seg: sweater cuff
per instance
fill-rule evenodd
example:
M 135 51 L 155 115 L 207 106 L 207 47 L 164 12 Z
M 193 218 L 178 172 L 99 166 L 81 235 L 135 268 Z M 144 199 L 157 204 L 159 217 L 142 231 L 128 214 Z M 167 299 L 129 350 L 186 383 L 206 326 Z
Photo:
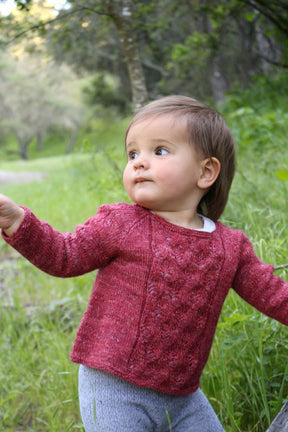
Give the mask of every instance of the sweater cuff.
M 1 235 L 4 241 L 12 246 L 15 243 L 22 237 L 22 233 L 29 227 L 31 219 L 31 211 L 29 208 L 22 206 L 18 206 L 23 209 L 24 209 L 25 213 L 24 217 L 21 223 L 18 228 L 11 236 L 7 236 L 3 228 L 1 231 Z

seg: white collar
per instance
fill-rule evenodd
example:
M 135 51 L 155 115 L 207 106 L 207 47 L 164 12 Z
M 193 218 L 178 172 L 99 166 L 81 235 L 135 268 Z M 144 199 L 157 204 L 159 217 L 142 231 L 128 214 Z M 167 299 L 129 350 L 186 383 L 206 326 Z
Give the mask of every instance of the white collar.
M 216 228 L 215 222 L 210 219 L 204 216 L 199 214 L 199 215 L 203 221 L 204 225 L 203 228 L 197 229 L 195 230 L 199 231 L 202 231 L 212 233 Z

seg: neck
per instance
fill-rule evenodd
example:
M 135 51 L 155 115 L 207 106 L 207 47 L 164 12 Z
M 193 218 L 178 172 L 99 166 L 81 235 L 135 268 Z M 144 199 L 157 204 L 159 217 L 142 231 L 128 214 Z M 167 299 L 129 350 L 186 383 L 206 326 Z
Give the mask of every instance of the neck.
M 196 211 L 186 210 L 182 210 L 184 211 L 171 212 L 173 211 L 154 211 L 154 213 L 161 217 L 170 223 L 186 228 L 191 229 L 200 229 L 204 226 L 202 218 L 198 215 Z

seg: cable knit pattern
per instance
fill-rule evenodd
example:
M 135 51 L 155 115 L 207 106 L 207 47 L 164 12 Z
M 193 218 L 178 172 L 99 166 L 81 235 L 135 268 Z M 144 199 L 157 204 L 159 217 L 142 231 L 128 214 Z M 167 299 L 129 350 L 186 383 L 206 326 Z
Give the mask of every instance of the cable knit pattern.
M 60 234 L 48 224 L 40 221 L 27 208 L 24 220 L 16 233 L 9 239 L 2 233 L 4 239 L 41 270 L 58 277 L 70 277 L 99 269 L 87 309 L 79 327 L 71 355 L 72 361 L 103 370 L 140 386 L 149 387 L 168 394 L 184 395 L 196 390 L 210 351 L 218 319 L 225 299 L 230 288 L 234 288 L 240 296 L 264 313 L 288 325 L 288 283 L 273 274 L 273 266 L 263 264 L 254 253 L 251 243 L 241 231 L 233 230 L 218 222 L 215 231 L 211 233 L 192 230 L 173 225 L 138 205 L 116 204 L 100 207 L 96 215 L 83 224 L 77 227 L 75 233 Z

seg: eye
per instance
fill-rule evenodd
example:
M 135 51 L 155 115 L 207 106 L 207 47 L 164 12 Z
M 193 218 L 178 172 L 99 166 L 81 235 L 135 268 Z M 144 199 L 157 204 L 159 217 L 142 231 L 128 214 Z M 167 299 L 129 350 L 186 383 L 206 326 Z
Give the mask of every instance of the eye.
M 167 155 L 168 154 L 168 150 L 166 148 L 162 147 L 157 147 L 155 151 L 155 154 L 161 156 Z
M 130 160 L 134 160 L 138 157 L 138 153 L 134 150 L 130 150 L 132 151 L 129 151 L 128 155 L 128 159 Z

